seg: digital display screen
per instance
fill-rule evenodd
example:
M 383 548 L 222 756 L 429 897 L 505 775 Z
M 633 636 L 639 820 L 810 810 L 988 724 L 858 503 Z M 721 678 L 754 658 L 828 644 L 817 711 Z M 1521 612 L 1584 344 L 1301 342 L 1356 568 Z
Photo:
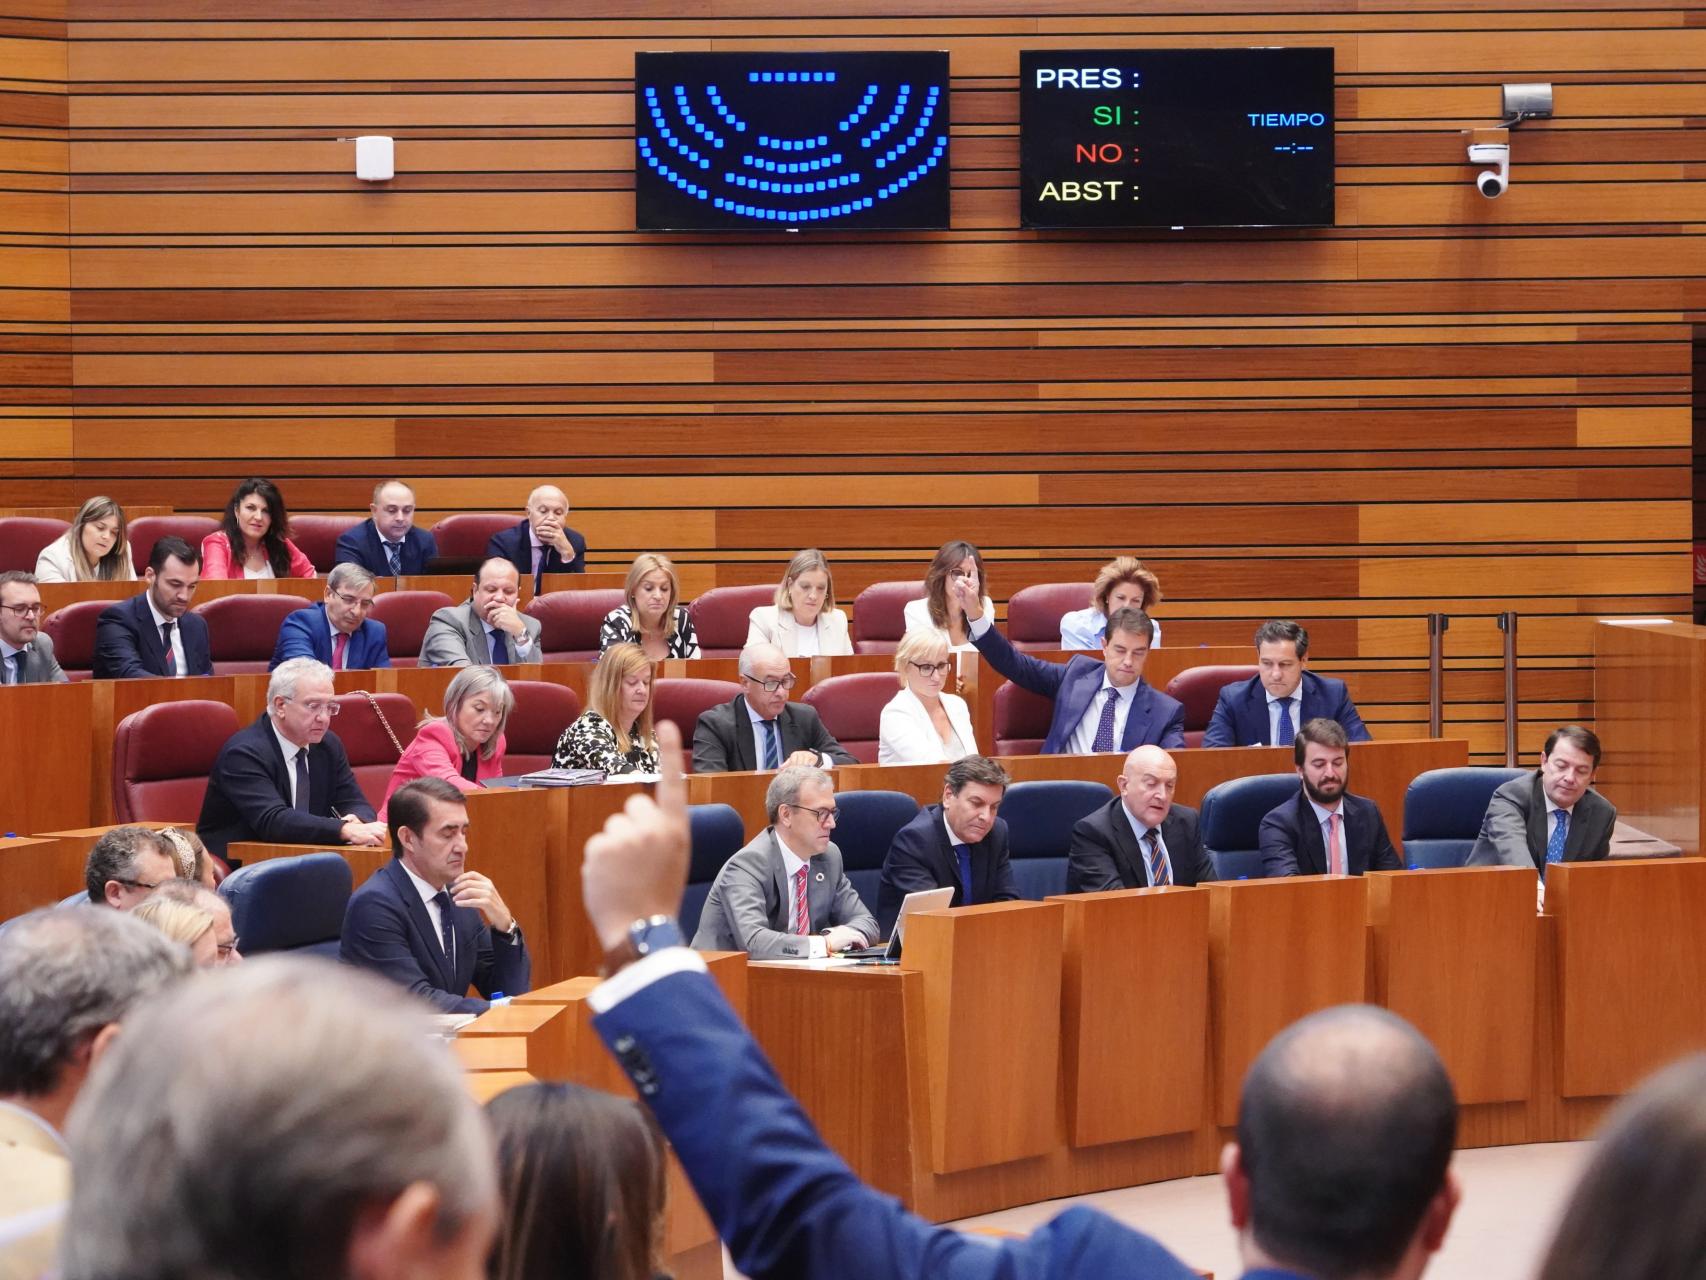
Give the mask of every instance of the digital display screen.
M 1102 228 L 1332 225 L 1334 218 L 1334 72 L 1332 48 L 1021 51 L 1020 111 L 1021 225 L 1028 228 Z
M 639 53 L 635 60 L 637 227 L 642 230 L 946 229 L 949 224 L 949 85 L 947 52 L 754 53 Z

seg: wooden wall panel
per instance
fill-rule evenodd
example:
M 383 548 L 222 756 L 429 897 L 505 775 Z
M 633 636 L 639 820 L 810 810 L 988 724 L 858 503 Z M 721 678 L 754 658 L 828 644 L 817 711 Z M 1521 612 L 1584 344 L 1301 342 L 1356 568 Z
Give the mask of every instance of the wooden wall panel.
M 1705 9 L 1675 0 L 1628 8 L 1600 0 L 1391 0 L 1378 6 L 1183 0 L 1144 14 L 1114 0 L 856 0 L 828 17 L 770 0 L 594 0 L 570 17 L 542 0 L 349 0 L 332 20 L 306 0 L 205 0 L 188 13 L 151 0 L 31 0 L 0 32 L 0 277 L 0 505 L 63 505 L 94 492 L 197 511 L 217 507 L 241 475 L 271 474 L 301 511 L 358 507 L 378 474 L 414 479 L 425 511 L 515 507 L 538 476 L 564 480 L 599 569 L 656 547 L 735 582 L 767 581 L 802 542 L 831 552 L 844 598 L 870 581 L 915 575 L 940 539 L 963 535 L 985 547 L 998 600 L 1029 581 L 1085 580 L 1112 550 L 1136 549 L 1162 575 L 1168 644 L 1242 643 L 1263 617 L 1294 612 L 1312 627 L 1317 665 L 1352 676 L 1376 731 L 1413 732 L 1425 722 L 1426 613 L 1450 611 L 1447 727 L 1489 758 L 1502 741 L 1497 612 L 1521 611 L 1523 749 L 1560 717 L 1592 719 L 1592 619 L 1689 610 L 1694 326 L 1706 273 Z M 1331 44 L 1337 52 L 1338 225 L 1313 231 L 1105 235 L 1017 230 L 1017 51 L 1025 47 Z M 954 231 L 880 236 L 641 235 L 633 230 L 631 56 L 635 49 L 948 48 L 952 61 Z M 1461 129 L 1494 123 L 1501 81 L 1553 80 L 1558 117 L 1516 131 L 1512 190 L 1496 202 L 1474 193 Z M 400 176 L 378 190 L 355 183 L 348 135 L 393 133 Z

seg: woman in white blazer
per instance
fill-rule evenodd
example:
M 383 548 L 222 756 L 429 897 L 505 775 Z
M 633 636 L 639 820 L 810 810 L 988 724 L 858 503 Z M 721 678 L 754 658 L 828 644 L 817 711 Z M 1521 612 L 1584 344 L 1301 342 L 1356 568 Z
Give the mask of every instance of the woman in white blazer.
M 40 552 L 35 571 L 38 582 L 68 582 L 98 580 L 133 581 L 137 579 L 127 538 L 127 521 L 122 509 L 114 499 L 99 496 L 88 499 L 82 506 L 70 529 Z
M 901 688 L 880 713 L 878 764 L 909 764 L 950 762 L 979 751 L 965 699 L 942 690 L 954 664 L 946 641 L 930 632 L 908 632 L 896 649 L 895 664 Z
M 965 652 L 973 649 L 964 612 L 954 601 L 948 584 L 951 579 L 967 579 L 982 592 L 983 617 L 993 618 L 993 605 L 988 595 L 987 584 L 980 552 L 971 543 L 957 540 L 943 545 L 932 560 L 925 581 L 925 597 L 907 602 L 902 613 L 907 634 L 921 632 L 938 636 L 955 652 Z
M 786 657 L 842 656 L 854 653 L 846 614 L 835 606 L 832 576 L 825 556 L 817 549 L 804 549 L 793 557 L 776 591 L 774 604 L 753 608 L 749 617 L 748 646 L 761 643 L 777 645 Z

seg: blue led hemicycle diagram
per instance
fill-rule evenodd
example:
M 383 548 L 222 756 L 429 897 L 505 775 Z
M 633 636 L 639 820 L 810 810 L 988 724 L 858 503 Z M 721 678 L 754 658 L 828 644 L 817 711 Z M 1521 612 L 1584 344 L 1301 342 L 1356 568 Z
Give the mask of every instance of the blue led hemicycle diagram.
M 640 229 L 945 228 L 948 224 L 948 94 L 946 54 L 688 54 L 636 54 L 636 205 Z

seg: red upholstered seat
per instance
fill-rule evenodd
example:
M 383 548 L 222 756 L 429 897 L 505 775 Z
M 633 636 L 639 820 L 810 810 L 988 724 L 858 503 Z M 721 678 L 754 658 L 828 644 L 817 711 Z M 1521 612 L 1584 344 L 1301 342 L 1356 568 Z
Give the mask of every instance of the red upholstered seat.
M 754 608 L 774 603 L 775 587 L 771 585 L 715 587 L 691 602 L 690 611 L 703 658 L 737 656 L 744 646 L 749 627 L 751 613 Z
M 689 747 L 687 754 L 691 757 L 690 747 L 699 716 L 708 709 L 731 700 L 743 691 L 737 682 L 694 678 L 668 678 L 656 680 L 653 707 L 655 724 L 667 721 L 675 724 L 680 731 L 683 743 Z
M 208 626 L 214 675 L 245 674 L 267 671 L 283 620 L 289 614 L 311 603 L 295 595 L 251 595 L 239 594 L 212 599 L 195 607 L 193 611 L 204 619 Z
M 996 690 L 993 701 L 995 754 L 999 756 L 1034 754 L 1039 753 L 1053 719 L 1053 700 L 1036 694 L 1008 681 Z
M 517 525 L 523 517 L 518 513 L 458 513 L 443 518 L 431 529 L 441 557 L 467 558 L 484 557 L 488 543 L 493 534 Z
M 582 713 L 582 701 L 575 691 L 567 686 L 547 681 L 516 680 L 508 682 L 515 696 L 515 707 L 506 726 L 506 751 L 504 769 L 505 775 L 521 775 L 550 767 L 556 745 L 564 729 Z
M 803 695 L 801 701 L 816 710 L 830 734 L 850 753 L 864 763 L 877 763 L 881 710 L 895 695 L 899 687 L 896 676 L 887 672 L 867 672 L 830 677 L 815 684 Z
M 1060 621 L 1063 614 L 1088 606 L 1093 583 L 1045 583 L 1026 587 L 1014 593 L 1008 601 L 1007 635 L 1016 648 L 1022 651 L 1055 650 L 1060 648 Z
M 362 693 L 357 692 L 338 696 L 335 700 L 342 709 L 330 726 L 344 746 L 352 769 L 364 795 L 376 811 L 380 807 L 401 752 L 397 744 L 406 749 L 415 737 L 418 716 L 412 701 L 405 695 L 393 692 L 372 694 L 373 704 Z M 379 720 L 382 714 L 397 740 L 395 745 Z
M 312 562 L 317 572 L 323 577 L 333 566 L 337 539 L 347 530 L 362 522 L 365 517 L 349 514 L 298 514 L 290 518 L 291 539 L 302 553 Z
M 854 648 L 856 653 L 893 653 L 905 631 L 903 613 L 906 603 L 926 595 L 923 581 L 888 581 L 873 584 L 858 594 L 853 605 Z
M 1210 665 L 1189 668 L 1180 672 L 1168 683 L 1165 692 L 1183 704 L 1185 715 L 1185 737 L 1188 748 L 1201 746 L 1205 730 L 1209 724 L 1221 689 L 1228 685 L 1244 681 L 1260 673 L 1256 665 Z
M 438 609 L 452 606 L 455 602 L 446 593 L 435 591 L 388 591 L 377 594 L 369 617 L 383 624 L 387 630 L 387 650 L 393 667 L 411 667 L 417 665 L 425 634 L 432 615 Z
M 0 572 L 11 571 L 34 572 L 40 551 L 66 533 L 70 526 L 67 521 L 51 518 L 20 516 L 0 517 Z
M 116 727 L 112 761 L 112 801 L 116 823 L 148 821 L 173 822 L 193 826 L 200 812 L 210 772 L 220 749 L 240 728 L 235 711 L 224 703 L 200 700 L 157 703 L 125 717 Z
M 592 661 L 599 657 L 599 632 L 604 615 L 624 603 L 624 594 L 619 588 L 547 592 L 535 597 L 526 606 L 525 612 L 539 619 L 542 627 L 540 640 L 543 662 Z
M 184 515 L 175 514 L 160 516 L 143 516 L 129 522 L 127 533 L 136 572 L 140 576 L 148 566 L 153 546 L 159 539 L 170 536 L 180 537 L 194 550 L 199 550 L 202 540 L 220 528 L 219 522 L 206 516 Z
M 100 614 L 114 602 L 106 600 L 90 600 L 72 603 L 57 610 L 44 619 L 42 626 L 52 640 L 56 659 L 72 680 L 88 679 L 91 675 L 97 622 Z

